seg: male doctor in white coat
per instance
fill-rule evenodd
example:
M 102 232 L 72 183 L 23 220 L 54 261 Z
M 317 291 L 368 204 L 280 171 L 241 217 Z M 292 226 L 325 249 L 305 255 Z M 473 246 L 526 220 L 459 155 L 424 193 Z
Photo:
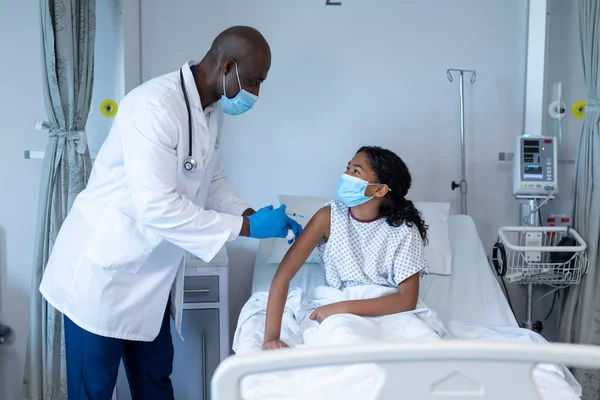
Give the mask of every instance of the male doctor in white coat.
M 169 318 L 173 315 L 178 331 L 181 327 L 183 294 L 183 259 L 186 250 L 207 261 L 213 258 L 226 242 L 243 235 L 258 238 L 285 237 L 291 228 L 297 236 L 302 228 L 285 214 L 285 206 L 275 210 L 270 206 L 255 212 L 237 196 L 219 167 L 216 150 L 218 146 L 217 127 L 219 113 L 238 115 L 250 109 L 258 97 L 260 84 L 266 79 L 271 63 L 270 48 L 262 35 L 254 28 L 237 26 L 220 33 L 200 63 L 188 62 L 179 70 L 151 80 L 132 91 L 123 99 L 109 134 L 96 159 L 87 188 L 78 196 L 59 233 L 41 283 L 40 291 L 49 303 L 64 314 L 69 400 L 109 400 L 116 382 L 119 365 L 123 358 L 133 399 L 174 399 L 170 376 L 172 370 L 173 350 Z

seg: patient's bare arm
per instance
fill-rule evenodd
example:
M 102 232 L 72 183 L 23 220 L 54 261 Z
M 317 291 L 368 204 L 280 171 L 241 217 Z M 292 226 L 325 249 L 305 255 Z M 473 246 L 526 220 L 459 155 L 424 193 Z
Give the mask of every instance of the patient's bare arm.
M 387 315 L 415 309 L 417 303 L 419 290 L 419 272 L 402 281 L 398 286 L 398 292 L 377 298 L 360 300 L 354 300 L 335 303 L 317 308 L 311 315 L 310 318 L 320 323 L 328 317 L 335 314 L 352 314 L 367 317 L 374 317 Z
M 286 254 L 278 268 L 271 284 L 267 307 L 265 333 L 263 349 L 273 349 L 287 347 L 280 339 L 282 317 L 290 282 L 294 276 L 306 261 L 310 254 L 316 247 L 322 239 L 327 239 L 330 231 L 330 207 L 324 207 L 316 213 L 299 236 Z

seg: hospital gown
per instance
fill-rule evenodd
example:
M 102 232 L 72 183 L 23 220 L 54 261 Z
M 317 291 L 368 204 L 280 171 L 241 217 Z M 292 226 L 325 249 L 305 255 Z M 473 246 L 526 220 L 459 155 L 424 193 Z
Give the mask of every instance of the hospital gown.
M 372 285 L 396 287 L 404 280 L 417 273 L 424 275 L 429 273 L 424 251 L 424 244 L 418 229 L 415 225 L 409 226 L 405 223 L 397 227 L 390 226 L 384 218 L 379 218 L 369 221 L 360 221 L 352 215 L 349 208 L 339 201 L 333 201 L 327 204 L 331 209 L 331 223 L 329 239 L 320 245 L 319 249 L 323 262 L 327 284 L 339 290 L 353 286 Z

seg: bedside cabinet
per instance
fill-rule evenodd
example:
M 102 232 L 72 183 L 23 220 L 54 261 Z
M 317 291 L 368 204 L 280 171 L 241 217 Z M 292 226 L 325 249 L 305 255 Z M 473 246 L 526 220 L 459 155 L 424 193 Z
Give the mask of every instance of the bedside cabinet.
M 186 260 L 182 330 L 183 342 L 178 334 L 173 321 L 171 321 L 171 332 L 174 349 L 173 371 L 171 375 L 175 400 L 210 400 L 210 383 L 214 372 L 221 360 L 229 356 L 228 273 L 229 258 L 224 247 L 210 263 L 206 263 L 190 254 Z M 117 400 L 130 400 L 131 398 L 123 365 L 121 364 L 117 388 Z
M 228 267 L 229 261 L 224 247 L 210 263 L 206 263 L 194 257 L 189 257 L 186 263 L 182 330 L 183 342 L 179 337 L 173 323 L 172 332 L 175 353 L 172 377 L 175 399 L 210 400 L 210 384 L 212 376 L 220 361 L 229 355 L 228 275 Z

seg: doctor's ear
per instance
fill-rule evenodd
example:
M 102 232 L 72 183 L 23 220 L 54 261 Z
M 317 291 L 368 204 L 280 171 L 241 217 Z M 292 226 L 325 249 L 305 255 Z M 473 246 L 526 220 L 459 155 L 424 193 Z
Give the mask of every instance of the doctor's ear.
M 236 62 L 232 59 L 228 58 L 224 60 L 223 65 L 223 74 L 226 75 L 227 75 L 235 69 Z

